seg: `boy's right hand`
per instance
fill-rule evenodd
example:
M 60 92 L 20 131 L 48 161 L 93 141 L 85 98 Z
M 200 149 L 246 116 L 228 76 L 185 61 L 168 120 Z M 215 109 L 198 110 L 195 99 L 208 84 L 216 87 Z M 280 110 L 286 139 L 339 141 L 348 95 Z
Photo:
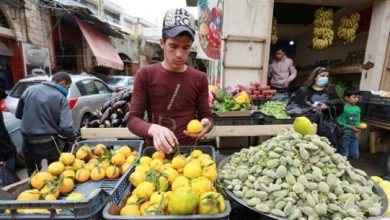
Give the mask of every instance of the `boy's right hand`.
M 350 126 L 350 127 L 352 131 L 352 132 L 357 133 L 358 133 L 362 130 L 361 129 L 355 126 Z
M 167 128 L 157 124 L 152 124 L 148 130 L 148 134 L 152 137 L 153 137 L 153 143 L 155 148 L 159 151 L 161 151 L 167 154 L 171 153 L 173 147 L 179 145 L 178 141 L 176 137 L 172 131 Z

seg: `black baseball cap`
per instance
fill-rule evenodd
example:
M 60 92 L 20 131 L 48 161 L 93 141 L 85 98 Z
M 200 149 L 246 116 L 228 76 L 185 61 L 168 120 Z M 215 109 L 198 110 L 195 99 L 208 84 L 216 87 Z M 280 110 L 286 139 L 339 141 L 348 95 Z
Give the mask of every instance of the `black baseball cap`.
M 196 29 L 195 20 L 192 14 L 185 9 L 183 8 L 178 8 L 176 9 L 171 9 L 167 11 L 164 17 L 163 26 L 163 36 L 164 34 L 169 38 L 174 38 L 178 35 L 183 32 L 188 32 L 191 36 L 193 40 L 196 32 Z

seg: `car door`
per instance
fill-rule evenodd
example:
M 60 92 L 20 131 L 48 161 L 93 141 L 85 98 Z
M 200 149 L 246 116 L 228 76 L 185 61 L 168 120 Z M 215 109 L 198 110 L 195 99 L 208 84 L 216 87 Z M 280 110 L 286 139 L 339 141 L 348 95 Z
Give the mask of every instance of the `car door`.
M 95 98 L 97 99 L 95 100 L 99 108 L 103 105 L 106 101 L 111 99 L 113 95 L 112 90 L 103 82 L 99 80 L 95 79 L 93 80 L 94 84 L 97 90 L 98 94 Z

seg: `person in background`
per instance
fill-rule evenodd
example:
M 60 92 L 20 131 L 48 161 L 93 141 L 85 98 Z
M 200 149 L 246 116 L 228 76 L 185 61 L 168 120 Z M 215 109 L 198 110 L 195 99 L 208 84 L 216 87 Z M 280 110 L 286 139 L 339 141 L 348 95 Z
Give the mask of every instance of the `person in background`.
M 19 101 L 15 114 L 17 118 L 21 119 L 21 132 L 23 136 L 23 152 L 29 177 L 36 169 L 41 169 L 41 160 L 46 158 L 49 164 L 59 159 L 60 153 L 58 135 L 72 139 L 77 135 L 73 127 L 73 122 L 70 111 L 67 98 L 68 90 L 72 82 L 70 76 L 64 72 L 59 72 L 52 76 L 52 82 L 45 82 L 29 87 L 22 95 Z
M 159 42 L 164 53 L 164 58 L 162 62 L 158 62 L 139 69 L 135 76 L 132 99 L 129 114 L 128 127 L 130 131 L 137 135 L 146 139 L 147 145 L 152 146 L 165 153 L 170 153 L 175 146 L 182 145 L 194 145 L 196 139 L 202 136 L 210 130 L 212 126 L 212 117 L 210 108 L 208 102 L 208 80 L 206 74 L 186 65 L 194 39 L 196 26 L 194 17 L 185 9 L 179 8 L 166 11 L 163 23 L 162 38 Z M 186 126 L 193 118 L 199 118 L 204 128 L 200 134 L 188 134 L 186 131 Z M 147 121 L 143 120 L 145 111 L 147 112 Z
M 344 134 L 342 138 L 340 150 L 340 154 L 348 158 L 359 159 L 359 147 L 357 138 L 355 134 L 361 131 L 359 127 L 360 125 L 360 117 L 361 111 L 360 107 L 356 105 L 359 100 L 360 92 L 356 88 L 350 87 L 345 90 L 344 94 L 344 98 L 345 102 L 342 114 L 337 118 L 338 123 L 344 127 Z
M 275 50 L 275 56 L 270 66 L 270 72 L 271 78 L 270 82 L 271 84 L 271 88 L 281 92 L 288 92 L 290 82 L 294 80 L 295 79 L 297 75 L 297 71 L 293 64 L 293 61 L 285 55 L 285 50 L 281 47 L 277 47 Z
M 2 111 L 1 113 L 0 111 L 0 165 L 5 165 L 10 171 L 14 171 L 15 169 L 15 164 L 16 148 L 12 141 L 11 140 L 10 136 L 5 126 L 4 120 Z
M 338 95 L 335 89 L 331 83 L 329 83 L 329 72 L 328 68 L 324 67 L 317 67 L 309 76 L 306 81 L 305 85 L 295 92 L 292 96 L 292 101 L 302 108 L 309 109 L 309 112 L 307 112 L 307 116 L 313 120 L 314 120 L 314 116 L 318 109 L 327 114 L 330 110 L 338 116 L 342 109 L 342 101 Z

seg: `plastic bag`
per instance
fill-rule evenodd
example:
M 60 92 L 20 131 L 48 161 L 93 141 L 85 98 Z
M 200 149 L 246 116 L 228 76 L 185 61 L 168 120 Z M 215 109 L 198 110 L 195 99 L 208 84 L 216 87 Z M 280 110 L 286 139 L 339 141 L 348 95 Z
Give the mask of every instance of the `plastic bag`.
M 288 102 L 290 98 L 289 99 L 289 94 L 286 92 L 280 92 L 278 93 L 272 97 L 271 101 L 279 101 Z
M 344 130 L 342 126 L 341 125 L 337 123 L 336 118 L 332 116 L 331 110 L 329 110 L 329 115 L 327 118 L 321 110 L 318 110 L 317 113 L 317 134 L 321 136 L 324 136 L 328 138 L 332 145 L 338 147 L 340 143 L 341 138 L 344 134 Z
M 18 176 L 17 176 L 15 172 L 13 172 L 6 167 L 5 164 L 4 165 L 0 165 L 0 187 L 3 187 L 19 181 L 20 180 Z

